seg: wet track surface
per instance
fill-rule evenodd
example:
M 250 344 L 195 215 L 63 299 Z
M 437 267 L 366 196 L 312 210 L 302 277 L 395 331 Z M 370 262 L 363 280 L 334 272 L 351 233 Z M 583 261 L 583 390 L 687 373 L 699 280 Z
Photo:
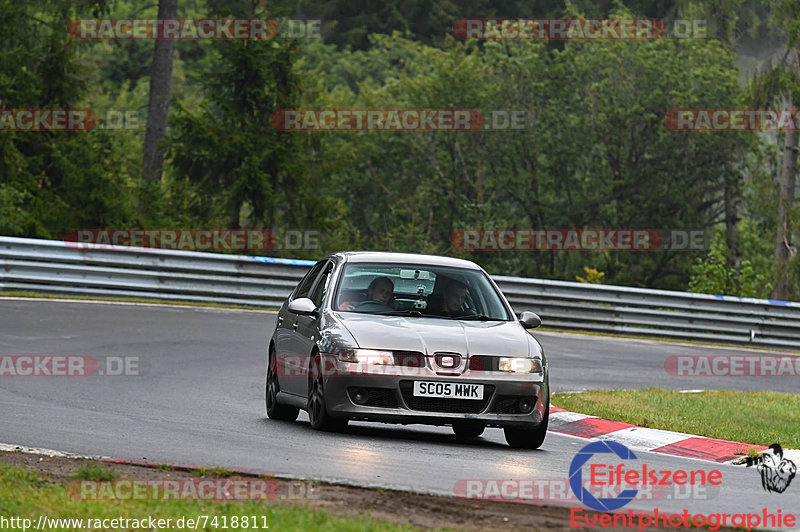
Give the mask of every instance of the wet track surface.
M 457 482 L 469 479 L 567 479 L 571 459 L 589 441 L 551 432 L 539 451 L 517 451 L 507 447 L 500 429 L 488 429 L 482 437 L 469 444 L 455 442 L 450 428 L 353 423 L 344 435 L 312 432 L 304 412 L 295 424 L 266 420 L 263 396 L 266 345 L 274 327 L 274 313 L 176 307 L 2 299 L 0 303 L 0 355 L 86 355 L 94 357 L 138 357 L 141 375 L 76 377 L 0 377 L 0 442 L 122 458 L 247 468 L 289 475 L 452 495 Z M 552 391 L 657 386 L 678 389 L 705 388 L 797 392 L 797 378 L 681 378 L 668 376 L 663 364 L 671 355 L 753 353 L 734 349 L 553 333 L 537 334 L 550 360 Z M 628 508 L 699 512 L 783 510 L 800 511 L 800 479 L 783 494 L 764 493 L 756 470 L 641 452 L 639 460 L 656 469 L 719 469 L 724 473 L 722 486 L 688 500 L 667 492 L 656 501 L 634 501 Z

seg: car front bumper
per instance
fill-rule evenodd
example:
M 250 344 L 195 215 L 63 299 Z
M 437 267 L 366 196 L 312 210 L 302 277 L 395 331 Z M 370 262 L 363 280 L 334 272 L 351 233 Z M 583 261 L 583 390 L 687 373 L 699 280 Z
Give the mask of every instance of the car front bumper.
M 450 425 L 466 421 L 480 423 L 487 426 L 534 429 L 542 422 L 549 399 L 546 372 L 535 374 L 513 374 L 495 371 L 472 372 L 468 369 L 459 374 L 434 370 L 429 367 L 405 368 L 394 366 L 375 366 L 362 371 L 354 370 L 354 364 L 339 361 L 329 354 L 326 366 L 337 370 L 323 373 L 323 385 L 327 410 L 331 416 L 359 420 L 406 424 Z M 482 399 L 422 398 L 413 396 L 413 381 L 479 384 L 485 386 Z M 361 392 L 362 400 L 358 402 L 356 392 Z

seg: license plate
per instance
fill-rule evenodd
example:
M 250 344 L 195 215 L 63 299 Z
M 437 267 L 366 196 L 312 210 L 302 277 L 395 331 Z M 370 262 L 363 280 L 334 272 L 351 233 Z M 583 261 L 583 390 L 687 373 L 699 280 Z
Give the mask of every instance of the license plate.
M 479 384 L 456 383 L 444 382 L 433 382 L 415 381 L 413 393 L 414 397 L 424 397 L 447 398 L 483 400 L 483 385 Z

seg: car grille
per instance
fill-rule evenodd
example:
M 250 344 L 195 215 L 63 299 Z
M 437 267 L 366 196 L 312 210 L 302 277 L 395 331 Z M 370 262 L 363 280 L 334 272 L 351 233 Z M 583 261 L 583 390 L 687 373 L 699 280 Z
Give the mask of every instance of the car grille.
M 364 406 L 384 408 L 397 408 L 399 404 L 395 390 L 383 388 L 365 387 L 349 387 L 348 391 L 351 401 L 360 406 Z M 354 399 L 355 393 L 359 390 L 366 391 L 368 394 L 368 398 L 366 402 L 362 403 L 357 403 Z
M 494 392 L 495 387 L 492 385 L 484 385 L 484 395 L 482 400 L 418 397 L 413 396 L 413 381 L 401 381 L 400 384 L 401 393 L 404 401 L 410 410 L 445 413 L 479 413 L 485 410 Z
M 413 367 L 420 368 L 425 367 L 425 356 L 421 353 L 408 351 L 395 352 L 395 365 L 406 367 Z
M 491 366 L 492 361 L 492 357 L 486 357 L 479 355 L 473 355 L 469 357 L 469 369 L 472 371 L 491 371 L 495 369 Z

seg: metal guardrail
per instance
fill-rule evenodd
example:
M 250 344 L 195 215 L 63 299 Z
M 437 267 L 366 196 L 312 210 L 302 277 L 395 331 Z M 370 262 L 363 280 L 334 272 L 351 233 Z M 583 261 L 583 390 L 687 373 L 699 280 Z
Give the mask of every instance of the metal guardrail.
M 675 339 L 732 343 L 800 349 L 800 304 L 790 302 L 650 289 L 495 276 L 496 281 L 516 311 L 531 310 L 541 315 L 545 327 L 635 335 L 666 337 Z
M 0 291 L 26 291 L 73 296 L 79 295 L 235 304 L 277 308 L 314 261 L 142 248 L 81 249 L 76 245 L 58 241 L 0 237 Z M 780 301 L 534 279 L 493 276 L 516 311 L 530 310 L 540 314 L 544 327 L 694 340 L 795 348 L 800 349 L 800 304 Z
M 29 291 L 53 294 L 137 298 L 279 307 L 313 262 L 297 260 L 143 248 L 115 249 L 80 249 L 77 244 L 58 241 L 0 237 L 0 291 Z

